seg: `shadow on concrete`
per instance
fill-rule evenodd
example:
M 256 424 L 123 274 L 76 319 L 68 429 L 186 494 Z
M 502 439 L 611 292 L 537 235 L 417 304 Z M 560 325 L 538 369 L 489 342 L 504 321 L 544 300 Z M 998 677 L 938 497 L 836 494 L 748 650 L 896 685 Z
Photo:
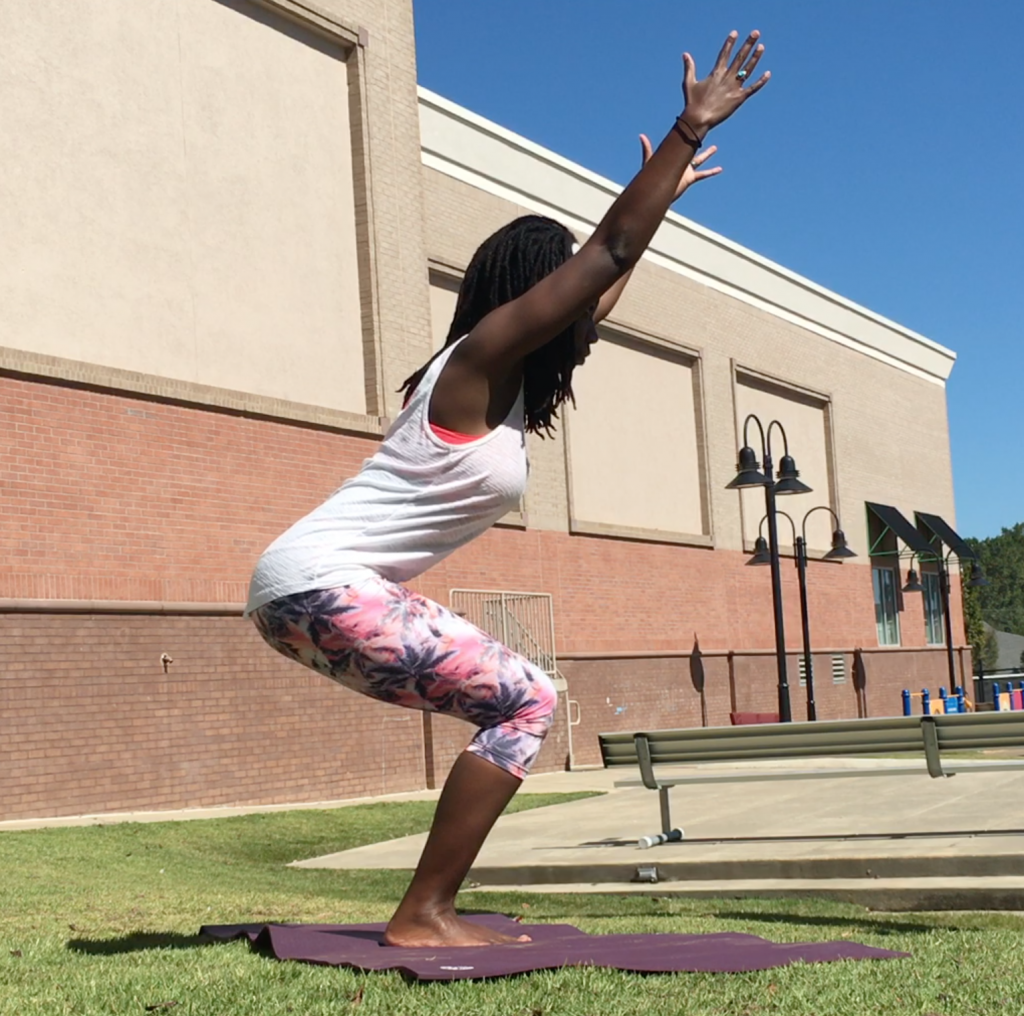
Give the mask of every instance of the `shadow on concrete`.
M 671 845 L 676 848 L 690 844 L 768 843 L 779 842 L 852 842 L 872 840 L 897 840 L 928 839 L 952 837 L 987 837 L 1024 835 L 1024 828 L 1006 829 L 953 830 L 931 831 L 843 833 L 831 834 L 804 834 L 748 836 L 685 837 Z M 587 841 L 562 847 L 544 847 L 535 849 L 566 849 L 624 847 L 637 845 L 637 839 L 619 839 L 610 838 L 594 841 Z

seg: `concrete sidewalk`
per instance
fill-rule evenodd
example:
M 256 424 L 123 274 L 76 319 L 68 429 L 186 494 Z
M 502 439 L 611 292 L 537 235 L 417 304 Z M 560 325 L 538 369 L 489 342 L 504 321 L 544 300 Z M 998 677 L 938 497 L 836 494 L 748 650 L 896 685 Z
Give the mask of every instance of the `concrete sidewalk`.
M 831 895 L 840 898 L 881 900 L 880 889 L 902 910 L 925 898 L 946 907 L 983 905 L 985 898 L 998 901 L 999 908 L 1024 909 L 1024 772 L 967 773 L 936 781 L 923 774 L 679 786 L 672 792 L 673 822 L 685 830 L 686 840 L 640 851 L 637 838 L 659 831 L 658 796 L 643 788 L 615 788 L 614 782 L 636 776 L 633 772 L 597 770 L 530 777 L 523 792 L 607 791 L 605 796 L 509 815 L 499 820 L 469 876 L 482 887 L 514 887 L 526 891 L 605 891 L 700 895 Z M 295 863 L 298 867 L 412 869 L 427 837 L 423 834 Z M 848 769 L 905 766 L 906 760 L 842 760 Z M 802 763 L 809 769 L 823 764 L 816 760 Z

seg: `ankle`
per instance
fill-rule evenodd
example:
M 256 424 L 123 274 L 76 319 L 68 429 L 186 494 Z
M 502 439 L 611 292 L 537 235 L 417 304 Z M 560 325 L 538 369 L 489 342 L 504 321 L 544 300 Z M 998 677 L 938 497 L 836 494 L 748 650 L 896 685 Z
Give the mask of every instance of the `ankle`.
M 406 897 L 401 902 L 390 921 L 413 922 L 427 924 L 434 924 L 455 919 L 456 915 L 453 900 L 440 900 L 435 898 L 421 899 L 414 897 Z

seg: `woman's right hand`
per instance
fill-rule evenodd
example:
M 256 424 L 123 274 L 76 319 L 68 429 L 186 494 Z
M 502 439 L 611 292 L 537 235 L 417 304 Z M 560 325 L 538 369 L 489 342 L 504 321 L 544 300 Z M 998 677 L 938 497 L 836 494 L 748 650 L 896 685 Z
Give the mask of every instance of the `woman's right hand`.
M 712 71 L 705 79 L 698 81 L 694 59 L 688 52 L 683 54 L 684 68 L 683 91 L 686 106 L 681 118 L 702 137 L 706 132 L 729 117 L 748 99 L 765 85 L 771 76 L 767 71 L 749 87 L 745 87 L 764 51 L 764 46 L 757 43 L 760 33 L 753 31 L 733 58 L 731 53 L 739 35 L 733 30 L 725 41 Z

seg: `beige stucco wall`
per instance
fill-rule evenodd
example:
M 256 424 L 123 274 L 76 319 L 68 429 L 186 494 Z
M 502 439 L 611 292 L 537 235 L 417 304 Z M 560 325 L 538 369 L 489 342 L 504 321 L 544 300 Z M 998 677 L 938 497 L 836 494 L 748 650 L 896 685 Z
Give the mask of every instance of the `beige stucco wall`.
M 319 0 L 314 4 L 244 0 L 40 0 L 32 5 L 0 5 L 0 44 L 8 98 L 0 109 L 0 192 L 0 367 L 377 432 L 380 418 L 396 415 L 400 381 L 429 357 L 453 297 L 428 285 L 428 264 L 460 273 L 481 239 L 519 213 L 541 211 L 561 215 L 582 238 L 614 197 L 610 184 L 468 114 L 437 114 L 422 147 L 410 0 Z M 948 351 L 680 219 L 664 225 L 609 324 L 628 335 L 694 356 L 701 365 L 693 415 L 704 501 L 693 487 L 671 499 L 680 519 L 695 518 L 694 503 L 707 506 L 702 526 L 719 547 L 742 548 L 745 522 L 739 494 L 723 490 L 733 473 L 737 446 L 737 377 L 747 371 L 819 393 L 828 400 L 826 452 L 834 453 L 833 502 L 856 549 L 866 551 L 865 499 L 955 517 L 943 381 L 952 362 Z M 567 530 L 570 513 L 564 432 L 552 440 L 530 439 L 532 474 L 527 509 L 530 527 Z M 634 410 L 626 429 L 637 443 L 659 420 L 650 411 L 662 405 L 666 427 L 692 412 L 665 393 Z M 601 346 L 579 377 L 580 413 L 601 413 Z M 814 420 L 792 449 L 805 476 L 821 467 L 819 428 Z M 588 513 L 621 520 L 627 509 L 591 492 Z M 622 386 L 645 389 L 642 357 Z M 300 27 L 290 27 L 268 8 L 291 11 Z
M 701 459 L 698 443 L 695 362 L 689 358 L 627 340 L 605 329 L 584 367 L 573 376 L 577 407 L 565 413 L 569 460 L 570 511 L 574 529 L 585 530 L 589 527 L 623 527 L 674 536 L 705 535 L 705 515 L 702 504 Z
M 30 5 L 0 5 L 0 54 L 5 70 L 5 101 L 0 107 L 0 194 L 0 365 L 57 376 L 80 377 L 85 364 L 102 383 L 205 400 L 212 388 L 250 397 L 253 409 L 308 418 L 307 405 L 338 412 L 338 421 L 373 431 L 372 417 L 394 411 L 396 385 L 429 348 L 429 313 L 422 232 L 414 36 L 410 0 L 320 0 L 316 5 L 248 0 L 40 0 Z
M 449 274 L 437 271 L 431 271 L 429 276 L 430 286 L 431 338 L 433 350 L 440 349 L 444 344 L 455 313 L 460 279 Z
M 837 509 L 860 564 L 867 564 L 865 500 L 896 504 L 909 517 L 924 504 L 952 522 L 955 517 L 944 386 L 857 351 L 647 260 L 642 261 L 609 323 L 623 332 L 655 338 L 699 353 L 702 373 L 704 441 L 714 546 L 739 550 L 745 545 L 740 493 L 724 489 L 734 475 L 739 441 L 736 375 L 745 371 L 826 396 L 835 466 L 832 507 Z M 515 216 L 535 210 L 528 204 L 509 201 L 432 168 L 424 167 L 426 240 L 429 257 L 454 266 L 465 266 L 479 241 Z M 569 512 L 562 433 L 555 440 L 531 444 L 532 471 L 526 506 L 531 527 L 566 529 Z M 805 476 L 823 472 L 827 441 L 821 410 L 804 422 L 795 418 L 790 448 Z M 827 522 L 816 517 L 809 529 L 812 545 L 827 550 Z M 600 363 L 601 345 L 579 375 L 580 405 L 588 392 L 586 372 Z M 822 483 L 813 475 L 815 489 L 823 492 L 821 503 L 829 503 L 829 481 Z M 639 446 L 636 455 L 652 461 L 652 447 Z M 606 405 L 597 411 L 630 413 L 630 408 Z M 676 408 L 665 406 L 666 422 Z

